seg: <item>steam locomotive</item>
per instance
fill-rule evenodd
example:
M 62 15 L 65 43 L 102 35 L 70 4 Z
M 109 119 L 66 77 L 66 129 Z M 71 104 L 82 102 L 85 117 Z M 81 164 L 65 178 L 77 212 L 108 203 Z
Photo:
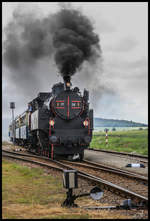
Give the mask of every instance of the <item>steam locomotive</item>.
M 46 93 L 40 92 L 37 97 L 28 103 L 28 107 L 26 111 L 22 114 L 16 117 L 14 121 L 9 126 L 9 134 L 10 140 L 14 142 L 19 145 L 22 145 L 31 151 L 39 154 L 53 159 L 62 158 L 67 158 L 73 160 L 77 159 L 82 160 L 84 156 L 84 150 L 88 147 L 90 143 L 92 138 L 93 124 L 93 110 L 89 108 L 89 93 L 85 88 L 82 96 L 78 87 L 73 88 L 71 89 L 72 84 L 71 84 L 69 76 L 64 76 L 64 83 L 58 83 L 53 85 L 51 93 Z

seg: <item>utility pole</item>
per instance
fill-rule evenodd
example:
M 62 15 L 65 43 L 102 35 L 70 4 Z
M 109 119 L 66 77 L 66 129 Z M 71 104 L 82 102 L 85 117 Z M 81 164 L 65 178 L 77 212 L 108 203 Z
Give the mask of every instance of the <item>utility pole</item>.
M 12 125 L 13 139 L 13 144 L 15 144 L 15 129 L 14 116 L 15 102 L 10 102 L 10 109 L 12 109 Z

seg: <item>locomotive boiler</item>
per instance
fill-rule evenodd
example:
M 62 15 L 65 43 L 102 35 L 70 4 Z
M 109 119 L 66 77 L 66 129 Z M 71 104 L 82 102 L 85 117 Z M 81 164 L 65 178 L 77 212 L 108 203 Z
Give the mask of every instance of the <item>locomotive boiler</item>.
M 85 88 L 82 95 L 78 87 L 71 88 L 70 76 L 64 76 L 64 83 L 58 83 L 53 86 L 51 92 L 46 93 L 40 92 L 37 97 L 28 103 L 28 107 L 26 111 L 22 114 L 16 117 L 14 121 L 15 127 L 15 143 L 19 145 L 23 145 L 31 151 L 48 157 L 53 159 L 60 158 L 67 158 L 73 160 L 79 159 L 82 160 L 84 156 L 84 150 L 88 147 L 90 143 L 92 138 L 93 124 L 93 110 L 89 108 L 89 93 Z M 10 138 L 12 141 L 12 123 L 9 127 L 9 132 Z

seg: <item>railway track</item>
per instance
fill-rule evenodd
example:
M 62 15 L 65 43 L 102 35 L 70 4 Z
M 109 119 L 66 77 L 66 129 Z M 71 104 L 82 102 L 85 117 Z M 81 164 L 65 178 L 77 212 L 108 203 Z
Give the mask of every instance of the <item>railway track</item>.
M 116 185 L 118 185 L 131 191 L 133 191 L 137 193 L 137 194 L 141 194 L 141 192 L 143 196 L 147 196 L 148 194 L 148 190 L 147 185 L 148 187 L 148 178 L 144 176 L 142 176 L 132 173 L 121 170 L 116 169 L 109 167 L 107 168 L 106 166 L 104 169 L 103 165 L 101 165 L 89 162 L 90 161 L 83 161 L 83 163 L 71 162 L 66 162 L 65 160 L 65 164 L 70 165 L 74 168 L 81 171 L 86 172 L 89 174 L 96 176 L 97 178 L 101 178 Z
M 61 162 L 65 162 L 65 163 L 77 166 L 80 166 L 84 168 L 95 169 L 93 170 L 108 172 L 113 174 L 117 174 L 134 180 L 138 180 L 140 183 L 140 181 L 144 183 L 146 186 L 148 183 L 148 178 L 145 176 L 140 175 L 135 173 L 130 172 L 119 169 L 109 166 L 108 166 L 98 163 L 90 162 L 92 161 L 83 160 L 81 164 L 81 162 L 73 162 L 63 161 Z
M 138 162 L 147 163 L 148 163 L 148 157 L 143 155 L 129 153 L 121 152 L 114 151 L 110 150 L 98 149 L 93 148 L 89 148 L 86 150 L 101 152 L 105 153 L 112 154 L 119 157 L 126 157 L 134 159 L 138 161 Z
M 148 199 L 146 195 L 141 195 L 141 193 L 138 193 L 111 182 L 98 176 L 94 171 L 98 172 L 100 169 L 98 166 L 92 165 L 86 165 L 88 166 L 88 172 L 85 164 L 89 163 L 87 162 L 81 163 L 68 162 L 52 160 L 47 158 L 48 157 L 37 156 L 29 154 L 24 154 L 2 150 L 2 156 L 12 158 L 10 159 L 15 159 L 23 161 L 34 164 L 51 169 L 57 170 L 61 172 L 65 169 L 77 169 L 79 178 L 85 179 L 95 184 L 100 186 L 103 189 L 109 190 L 109 191 L 114 193 L 123 197 L 128 197 L 137 203 L 141 205 L 147 206 L 148 202 Z M 135 175 L 138 181 L 138 182 L 142 182 L 142 183 L 138 185 L 141 185 L 143 189 L 147 181 L 146 177 L 139 176 Z M 105 168 L 101 168 L 101 173 L 101 174 L 108 173 L 112 172 L 109 167 L 109 172 L 105 170 L 107 169 Z M 117 176 L 119 176 L 118 173 Z M 71 164 L 72 166 L 69 165 Z M 114 169 L 113 172 L 114 174 Z M 127 176 L 130 174 L 126 175 Z

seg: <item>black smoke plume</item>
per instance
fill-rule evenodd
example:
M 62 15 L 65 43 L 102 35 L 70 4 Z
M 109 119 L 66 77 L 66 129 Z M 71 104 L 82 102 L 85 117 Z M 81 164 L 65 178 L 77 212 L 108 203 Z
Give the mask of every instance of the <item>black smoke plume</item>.
M 54 46 L 56 49 L 55 60 L 60 72 L 63 76 L 70 75 L 70 76 L 74 74 L 78 68 L 80 68 L 82 64 L 85 60 L 88 61 L 94 57 L 96 60 L 96 57 L 100 56 L 101 51 L 100 48 L 98 35 L 95 34 L 93 30 L 93 26 L 89 19 L 78 11 L 76 10 L 63 9 L 55 15 L 54 14 L 55 21 L 56 19 L 58 25 L 55 31 L 53 39 Z
M 92 61 L 92 58 L 94 63 L 101 53 L 98 36 L 94 33 L 92 24 L 86 16 L 82 15 L 80 11 L 73 9 L 63 9 L 58 12 L 54 14 L 50 14 L 47 18 L 39 18 L 32 13 L 33 12 L 27 14 L 19 11 L 19 10 L 14 11 L 13 16 L 13 20 L 8 25 L 5 30 L 6 35 L 6 39 L 4 43 L 4 61 L 7 66 L 13 69 L 24 69 L 27 67 L 33 67 L 41 59 L 48 56 L 50 58 L 54 56 L 54 59 L 61 75 L 64 76 L 70 76 L 74 74 L 82 65 L 84 61 Z

